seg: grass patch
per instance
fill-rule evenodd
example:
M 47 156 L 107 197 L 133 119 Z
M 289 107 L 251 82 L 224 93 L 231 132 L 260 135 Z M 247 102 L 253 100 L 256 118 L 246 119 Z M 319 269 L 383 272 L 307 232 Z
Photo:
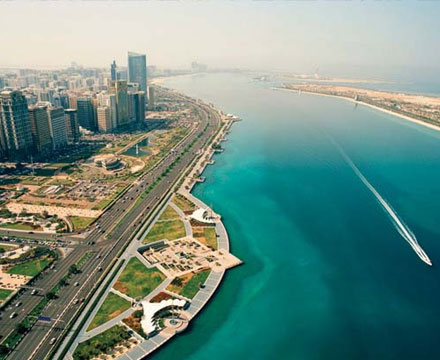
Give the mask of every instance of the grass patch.
M 149 243 L 160 240 L 165 239 L 172 240 L 180 238 L 186 236 L 185 226 L 183 222 L 179 220 L 173 220 L 169 221 L 156 222 L 147 235 L 143 240 L 143 243 Z
M 7 224 L 2 224 L 1 223 L 0 228 L 6 228 L 10 229 L 23 230 L 30 231 L 37 230 L 32 225 L 23 223 L 5 223 Z M 39 228 L 38 226 L 37 228 Z
M 94 210 L 100 210 L 106 207 L 112 200 L 113 199 L 102 199 L 91 209 Z
M 114 284 L 114 288 L 132 298 L 143 298 L 155 289 L 164 281 L 165 277 L 157 268 L 147 268 L 140 260 L 135 257 L 132 257 L 118 279 Z
M 178 213 L 170 206 L 168 205 L 165 209 L 161 215 L 158 220 L 160 221 L 167 220 L 179 219 L 180 217 Z
M 202 270 L 196 273 L 191 273 L 183 275 L 174 279 L 171 284 L 167 288 L 167 290 L 183 296 L 187 298 L 192 299 L 196 295 L 200 288 L 200 284 L 204 284 L 209 275 L 211 271 L 210 269 L 205 269 L 207 270 Z
M 5 289 L 0 289 L 0 303 L 7 299 L 13 292 L 13 290 Z
M 75 182 L 71 180 L 67 179 L 55 179 L 53 180 L 46 185 L 48 185 L 52 186 L 53 185 L 60 185 L 71 186 L 75 184 Z
M 131 303 L 125 299 L 111 292 L 109 292 L 106 298 L 99 309 L 89 326 L 87 332 L 101 325 L 114 318 L 123 312 L 131 307 Z
M 11 250 L 18 249 L 18 247 L 12 246 L 10 245 L 0 244 L 0 253 L 11 251 Z
M 184 196 L 178 193 L 177 193 L 173 199 L 173 203 L 177 205 L 182 211 L 193 211 L 196 209 L 196 205 Z
M 125 327 L 116 325 L 98 335 L 90 339 L 79 344 L 74 352 L 73 357 L 74 360 L 88 360 L 96 357 L 101 354 L 108 354 L 112 351 L 114 347 L 124 342 L 131 337 Z
M 193 230 L 193 234 L 194 238 L 195 238 L 207 246 L 215 250 L 217 250 L 217 235 L 214 227 L 194 227 Z
M 47 267 L 54 259 L 50 257 L 46 256 L 38 259 L 33 260 L 20 264 L 16 265 L 12 267 L 7 271 L 8 273 L 33 277 L 37 275 Z
M 80 259 L 75 265 L 76 265 L 79 270 L 85 263 L 93 254 L 93 252 L 91 251 L 87 251 Z
M 46 179 L 48 178 L 43 177 L 27 176 L 20 178 L 20 183 L 23 185 L 41 185 L 48 180 Z
M 74 216 L 70 216 L 70 220 L 71 220 L 74 227 L 74 231 L 81 231 L 88 227 L 95 219 L 96 218 L 86 217 Z

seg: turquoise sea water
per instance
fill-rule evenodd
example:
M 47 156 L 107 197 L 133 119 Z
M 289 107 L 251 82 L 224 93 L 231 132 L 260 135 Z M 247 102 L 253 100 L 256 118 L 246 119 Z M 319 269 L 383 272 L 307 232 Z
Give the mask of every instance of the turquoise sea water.
M 245 264 L 228 272 L 214 298 L 191 324 L 189 330 L 172 340 L 151 358 L 158 360 L 185 359 L 192 360 L 247 359 L 440 359 L 440 307 L 440 134 L 378 111 L 337 99 L 271 90 L 267 84 L 253 81 L 245 76 L 228 74 L 214 74 L 204 76 L 182 77 L 166 81 L 165 85 L 212 103 L 224 111 L 236 114 L 245 120 L 234 125 L 225 145 L 226 151 L 215 157 L 216 163 L 205 170 L 206 182 L 197 186 L 194 193 L 222 215 L 230 236 L 232 252 L 243 260 Z M 390 204 L 414 233 L 434 264 L 432 268 L 423 263 L 399 234 L 377 201 L 346 163 L 330 141 L 329 136 L 339 143 L 364 175 Z

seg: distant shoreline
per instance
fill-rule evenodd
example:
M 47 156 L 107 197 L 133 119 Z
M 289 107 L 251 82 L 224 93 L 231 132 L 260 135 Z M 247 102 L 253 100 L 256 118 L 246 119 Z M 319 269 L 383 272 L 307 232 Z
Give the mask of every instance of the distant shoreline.
M 164 81 L 168 80 L 172 80 L 178 78 L 186 76 L 194 75 L 194 73 L 191 73 L 187 74 L 180 74 L 167 76 L 163 76 L 155 77 L 150 80 L 150 84 L 153 85 L 162 85 Z
M 374 105 L 361 101 L 357 101 L 353 99 L 343 96 L 327 94 L 322 93 L 318 92 L 306 91 L 301 90 L 301 92 L 308 94 L 335 98 L 344 99 L 351 102 L 356 104 L 360 104 L 383 112 L 388 114 L 393 115 L 417 124 L 424 126 L 433 130 L 440 131 L 440 126 L 434 125 L 415 118 L 385 109 L 378 106 Z M 274 87 L 271 89 L 276 90 L 294 92 L 298 93 L 298 90 L 278 87 Z

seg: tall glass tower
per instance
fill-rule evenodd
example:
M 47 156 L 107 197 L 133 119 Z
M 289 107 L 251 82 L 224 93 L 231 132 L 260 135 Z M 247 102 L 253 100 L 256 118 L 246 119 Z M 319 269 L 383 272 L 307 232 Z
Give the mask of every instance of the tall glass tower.
M 129 82 L 135 82 L 139 84 L 139 90 L 146 92 L 147 86 L 147 79 L 146 58 L 146 54 L 140 54 L 132 52 L 128 52 L 128 68 Z

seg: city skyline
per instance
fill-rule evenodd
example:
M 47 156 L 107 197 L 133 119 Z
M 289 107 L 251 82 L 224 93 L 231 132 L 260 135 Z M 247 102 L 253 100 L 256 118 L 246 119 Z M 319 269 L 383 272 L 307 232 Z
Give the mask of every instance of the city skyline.
M 352 76 L 385 77 L 400 75 L 407 77 L 422 76 L 439 68 L 439 44 L 435 36 L 439 29 L 435 14 L 439 13 L 440 5 L 430 2 L 396 4 L 382 3 L 360 3 L 314 4 L 294 2 L 174 3 L 155 2 L 122 4 L 115 1 L 110 8 L 106 3 L 85 2 L 53 3 L 0 3 L 1 14 L 8 14 L 1 20 L 6 28 L 13 28 L 15 24 L 25 21 L 34 31 L 30 33 L 18 27 L 4 41 L 4 46 L 9 50 L 0 57 L 0 67 L 14 66 L 48 68 L 65 66 L 73 60 L 85 66 L 104 67 L 113 57 L 120 66 L 127 66 L 126 49 L 149 55 L 149 64 L 167 67 L 187 67 L 194 59 L 213 67 L 238 67 L 242 68 L 332 74 Z M 76 18 L 81 18 L 82 27 L 77 26 Z M 108 22 L 98 21 L 102 18 L 114 19 Z M 25 55 L 30 51 L 33 55 L 32 59 Z M 37 50 L 42 47 L 46 48 L 45 53 Z M 226 27 L 223 19 L 229 20 Z M 24 47 L 17 46 L 24 43 L 28 46 Z M 41 18 L 48 19 L 43 24 Z

